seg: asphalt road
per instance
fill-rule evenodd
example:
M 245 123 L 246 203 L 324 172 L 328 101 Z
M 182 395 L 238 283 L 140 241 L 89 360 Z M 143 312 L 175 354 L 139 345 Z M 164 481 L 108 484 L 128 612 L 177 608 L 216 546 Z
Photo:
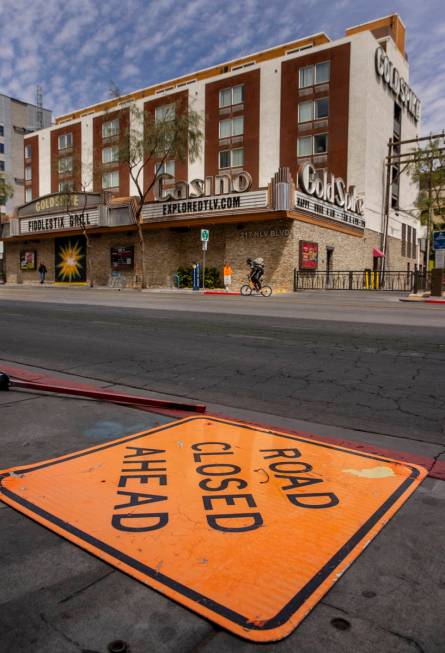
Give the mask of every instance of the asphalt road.
M 270 298 L 218 297 L 92 290 L 20 289 L 1 288 L 0 293 L 0 359 L 28 364 L 83 376 L 271 414 L 442 445 L 445 441 L 445 308 L 402 303 L 392 294 L 332 293 L 312 293 Z

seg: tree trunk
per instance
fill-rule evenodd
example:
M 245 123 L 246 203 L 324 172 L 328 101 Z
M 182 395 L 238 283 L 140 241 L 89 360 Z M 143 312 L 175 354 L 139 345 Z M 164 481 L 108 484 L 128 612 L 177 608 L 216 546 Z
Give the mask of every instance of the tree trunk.
M 86 265 L 87 281 L 89 281 L 90 288 L 94 286 L 94 281 L 92 277 L 91 253 L 91 242 L 85 230 L 84 234 L 86 242 Z
M 144 236 L 141 222 L 138 216 L 137 222 L 139 243 L 141 256 L 142 283 L 142 287 L 143 289 L 147 288 L 146 266 L 145 253 L 145 243 Z

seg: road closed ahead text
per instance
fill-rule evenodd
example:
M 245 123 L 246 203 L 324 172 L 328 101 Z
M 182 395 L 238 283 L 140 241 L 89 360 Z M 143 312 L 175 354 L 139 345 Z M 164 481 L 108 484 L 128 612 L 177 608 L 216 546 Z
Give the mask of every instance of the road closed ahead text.
M 251 531 L 263 526 L 265 521 L 248 480 L 253 473 L 260 475 L 260 483 L 275 482 L 286 500 L 298 510 L 333 508 L 340 503 L 337 495 L 320 485 L 323 481 L 311 464 L 301 459 L 302 455 L 297 447 L 287 448 L 259 449 L 265 464 L 253 470 L 244 469 L 236 463 L 236 455 L 231 444 L 224 442 L 204 441 L 191 445 L 192 456 L 197 476 L 196 482 L 202 491 L 203 517 L 211 529 L 227 533 Z M 119 501 L 114 507 L 111 526 L 120 531 L 143 532 L 157 530 L 166 527 L 171 517 L 167 510 L 160 509 L 168 499 L 167 450 L 128 446 L 122 465 L 122 471 L 118 484 Z

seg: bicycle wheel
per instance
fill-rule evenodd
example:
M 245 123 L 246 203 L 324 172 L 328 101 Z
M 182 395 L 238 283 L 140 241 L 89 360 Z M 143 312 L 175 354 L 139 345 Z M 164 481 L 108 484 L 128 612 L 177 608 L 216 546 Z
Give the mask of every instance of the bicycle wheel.
M 246 285 L 241 286 L 240 290 L 240 294 L 244 296 L 248 296 L 251 295 L 252 291 L 251 287 L 249 285 L 245 284 Z
M 272 293 L 272 288 L 269 286 L 263 286 L 261 289 L 261 294 L 265 297 L 269 297 Z

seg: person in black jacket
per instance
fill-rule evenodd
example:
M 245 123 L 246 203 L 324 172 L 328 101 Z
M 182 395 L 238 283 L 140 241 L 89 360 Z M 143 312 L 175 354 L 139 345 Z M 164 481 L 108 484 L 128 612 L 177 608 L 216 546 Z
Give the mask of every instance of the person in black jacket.
M 256 291 L 260 291 L 262 286 L 262 278 L 264 274 L 264 259 L 259 257 L 253 260 L 248 257 L 247 262 L 251 269 L 249 277 L 254 286 Z
M 41 262 L 38 269 L 39 274 L 40 278 L 40 284 L 43 284 L 45 280 L 45 277 L 47 273 L 47 269 L 44 263 L 42 262 Z

